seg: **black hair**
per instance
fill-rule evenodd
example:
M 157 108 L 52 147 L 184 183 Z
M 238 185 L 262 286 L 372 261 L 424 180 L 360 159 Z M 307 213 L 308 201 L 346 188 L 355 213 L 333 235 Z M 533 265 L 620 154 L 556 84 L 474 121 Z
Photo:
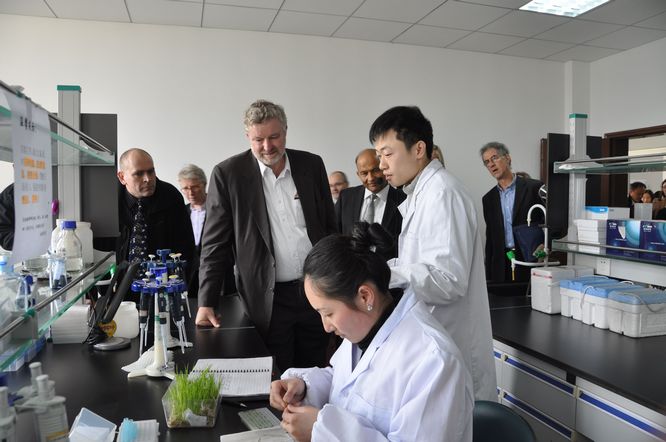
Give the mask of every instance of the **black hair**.
M 423 114 L 417 106 L 396 106 L 386 111 L 375 120 L 370 129 L 369 138 L 372 145 L 380 137 L 392 130 L 396 131 L 396 138 L 404 143 L 408 151 L 419 141 L 423 141 L 426 145 L 426 150 L 427 158 L 432 158 L 433 144 L 433 131 L 431 123 Z
M 393 246 L 393 238 L 379 223 L 369 224 L 365 222 L 355 223 L 351 236 L 334 234 L 320 240 L 309 252 L 304 262 L 303 273 L 326 297 L 341 301 L 352 308 L 356 309 L 354 302 L 358 289 L 362 284 L 370 282 L 374 284 L 380 292 L 385 294 L 389 292 L 390 271 L 385 258 Z
M 641 188 L 645 189 L 646 188 L 646 184 L 640 181 L 638 181 L 630 183 L 630 187 L 629 185 L 631 191 Z

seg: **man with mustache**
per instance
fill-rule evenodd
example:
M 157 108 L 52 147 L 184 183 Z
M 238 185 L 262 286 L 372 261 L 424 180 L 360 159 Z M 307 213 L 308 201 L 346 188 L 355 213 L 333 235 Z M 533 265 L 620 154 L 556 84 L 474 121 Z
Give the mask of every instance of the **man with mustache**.
M 402 218 L 397 206 L 406 198 L 401 190 L 389 186 L 379 166 L 379 161 L 374 149 L 365 149 L 358 154 L 355 161 L 357 170 L 357 176 L 361 180 L 362 185 L 342 190 L 335 206 L 338 229 L 342 234 L 351 235 L 355 222 L 364 221 L 371 223 L 379 223 L 394 239 L 394 246 L 391 254 L 384 258 L 389 259 L 397 256 L 397 239 L 401 229 Z

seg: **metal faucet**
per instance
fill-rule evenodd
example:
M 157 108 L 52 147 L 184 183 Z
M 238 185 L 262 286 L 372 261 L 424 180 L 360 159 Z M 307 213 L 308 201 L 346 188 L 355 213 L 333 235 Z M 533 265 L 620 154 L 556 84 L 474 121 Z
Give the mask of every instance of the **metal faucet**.
M 545 223 L 543 228 L 544 234 L 544 252 L 546 256 L 544 263 L 544 267 L 548 267 L 548 257 L 549 253 L 548 244 L 548 228 Z M 527 225 L 530 226 L 531 222 L 531 215 L 532 211 L 536 208 L 540 208 L 543 212 L 545 221 L 546 217 L 546 208 L 541 204 L 534 204 L 529 208 L 527 216 Z

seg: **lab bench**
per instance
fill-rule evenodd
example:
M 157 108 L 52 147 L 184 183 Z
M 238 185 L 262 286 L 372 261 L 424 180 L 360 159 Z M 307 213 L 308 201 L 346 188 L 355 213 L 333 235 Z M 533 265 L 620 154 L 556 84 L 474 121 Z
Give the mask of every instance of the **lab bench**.
M 550 315 L 530 309 L 530 298 L 523 296 L 498 296 L 490 294 L 491 315 L 499 398 L 501 402 L 515 409 L 527 419 L 535 430 L 539 440 L 559 440 L 636 441 L 651 441 L 666 440 L 666 336 L 640 338 L 636 339 L 593 327 L 560 315 Z
M 221 403 L 215 428 L 177 429 L 167 429 L 161 400 L 171 381 L 166 378 L 141 377 L 129 379 L 121 367 L 136 361 L 139 355 L 139 339 L 133 339 L 130 348 L 108 352 L 92 350 L 85 344 L 48 344 L 34 360 L 42 363 L 43 372 L 55 381 L 56 394 L 66 397 L 67 416 L 70 426 L 83 406 L 119 426 L 125 416 L 134 420 L 156 419 L 159 423 L 160 441 L 218 441 L 220 435 L 248 430 L 239 419 L 237 412 L 242 409 L 226 403 Z M 196 300 L 190 300 L 192 318 L 187 321 L 187 338 L 195 345 L 183 354 L 179 348 L 173 349 L 177 370 L 191 369 L 199 358 L 234 358 L 268 356 L 268 351 L 260 336 L 245 314 L 241 300 L 237 295 L 221 297 L 222 324 L 221 328 L 200 328 L 193 326 L 196 313 Z M 8 381 L 12 391 L 31 382 L 28 367 L 24 366 L 20 371 L 9 374 Z M 20 436 L 34 434 L 30 413 L 20 413 L 17 427 L 19 440 L 26 441 L 31 439 Z M 268 407 L 268 401 L 243 402 L 249 408 Z

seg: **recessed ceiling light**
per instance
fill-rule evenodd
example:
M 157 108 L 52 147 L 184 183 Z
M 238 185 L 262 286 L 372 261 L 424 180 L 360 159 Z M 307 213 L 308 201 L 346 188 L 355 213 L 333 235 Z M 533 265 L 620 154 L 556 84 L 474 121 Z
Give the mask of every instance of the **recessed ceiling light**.
M 533 0 L 521 7 L 520 10 L 564 16 L 569 17 L 575 17 L 585 13 L 609 1 L 610 0 Z

